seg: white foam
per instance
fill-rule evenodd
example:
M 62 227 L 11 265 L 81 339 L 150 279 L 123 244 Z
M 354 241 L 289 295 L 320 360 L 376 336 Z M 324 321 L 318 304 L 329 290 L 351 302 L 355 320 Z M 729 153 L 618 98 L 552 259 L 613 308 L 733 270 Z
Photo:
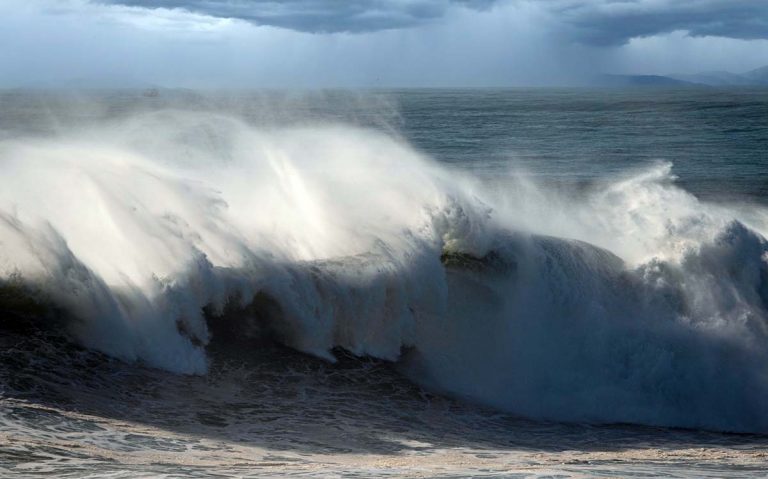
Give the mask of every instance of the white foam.
M 565 196 L 517 178 L 496 189 L 442 169 L 401 142 L 379 133 L 341 125 L 274 129 L 256 128 L 226 116 L 168 111 L 140 115 L 44 140 L 17 138 L 0 142 L 0 278 L 18 274 L 76 317 L 71 329 L 81 343 L 118 357 L 184 373 L 203 373 L 207 368 L 204 346 L 211 338 L 201 309 L 210 304 L 219 309 L 233 296 L 247 303 L 258 292 L 267 293 L 282 309 L 279 328 L 287 344 L 329 359 L 331 347 L 342 346 L 357 354 L 396 360 L 404 346 L 413 347 L 405 368 L 419 382 L 517 413 L 553 419 L 632 422 L 745 431 L 768 431 L 766 311 L 766 244 L 761 235 L 738 221 L 757 207 L 735 209 L 705 204 L 674 185 L 669 165 L 663 163 L 605 184 L 579 197 Z M 444 250 L 482 256 L 494 250 L 509 268 L 503 271 L 445 270 L 439 259 Z

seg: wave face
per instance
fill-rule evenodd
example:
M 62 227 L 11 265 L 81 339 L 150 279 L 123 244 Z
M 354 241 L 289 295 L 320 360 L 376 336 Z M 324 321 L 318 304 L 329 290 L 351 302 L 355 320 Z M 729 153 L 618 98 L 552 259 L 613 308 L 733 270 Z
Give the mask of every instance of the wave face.
M 167 110 L 140 114 L 41 139 L 18 136 L 0 141 L 0 297 L 9 303 L 0 309 L 19 315 L 20 295 L 47 309 L 38 322 L 61 316 L 75 341 L 110 355 L 179 373 L 203 374 L 208 369 L 207 348 L 222 321 L 240 337 L 268 332 L 295 349 L 333 360 L 332 348 L 399 362 L 402 371 L 419 384 L 525 416 L 569 421 L 624 422 L 733 431 L 768 432 L 768 271 L 762 212 L 758 207 L 728 207 L 704 203 L 675 186 L 670 164 L 659 164 L 598 185 L 577 195 L 554 191 L 518 176 L 492 185 L 448 171 L 390 135 L 343 125 L 258 128 L 229 116 Z

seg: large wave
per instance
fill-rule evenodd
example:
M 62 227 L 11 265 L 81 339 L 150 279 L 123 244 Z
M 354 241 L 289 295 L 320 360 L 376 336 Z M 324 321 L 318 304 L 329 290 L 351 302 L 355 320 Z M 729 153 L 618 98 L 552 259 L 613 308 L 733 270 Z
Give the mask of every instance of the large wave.
M 526 416 L 561 420 L 636 423 L 736 431 L 768 431 L 768 268 L 759 207 L 727 207 L 704 203 L 675 186 L 670 164 L 661 163 L 574 194 L 546 188 L 518 176 L 491 184 L 442 168 L 392 136 L 343 125 L 258 128 L 228 116 L 168 110 L 141 114 L 45 138 L 14 137 L 0 142 L 0 296 L 5 314 L 24 314 L 20 294 L 47 308 L 36 320 L 62 315 L 73 339 L 115 357 L 181 373 L 205 373 L 208 363 L 206 349 L 221 322 L 243 337 L 268 333 L 296 349 L 333 360 L 333 348 L 400 362 L 403 372 L 420 384 Z

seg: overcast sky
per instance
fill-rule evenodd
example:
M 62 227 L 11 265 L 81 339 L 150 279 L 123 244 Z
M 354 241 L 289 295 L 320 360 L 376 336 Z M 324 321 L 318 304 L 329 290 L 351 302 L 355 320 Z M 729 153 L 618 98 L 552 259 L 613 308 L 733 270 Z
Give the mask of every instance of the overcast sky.
M 48 86 L 80 84 L 89 86 L 270 87 L 500 86 L 565 84 L 602 72 L 664 74 L 719 70 L 740 72 L 768 65 L 768 0 L 272 0 L 0 0 L 0 86 Z

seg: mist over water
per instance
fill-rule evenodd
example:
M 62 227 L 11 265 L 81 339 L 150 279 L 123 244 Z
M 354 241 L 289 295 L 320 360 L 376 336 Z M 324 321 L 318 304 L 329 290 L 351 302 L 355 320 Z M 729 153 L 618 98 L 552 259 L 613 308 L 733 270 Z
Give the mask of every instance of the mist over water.
M 553 175 L 555 166 L 534 167 L 519 158 L 469 156 L 458 164 L 466 136 L 456 135 L 452 152 L 443 133 L 488 93 L 457 102 L 456 111 L 446 111 L 439 91 L 433 105 L 434 150 L 425 136 L 430 129 L 413 109 L 426 108 L 428 93 L 414 101 L 382 92 L 365 95 L 330 94 L 311 97 L 285 95 L 203 96 L 181 93 L 148 98 L 121 92 L 81 97 L 6 95 L 0 149 L 0 286 L 44 307 L 32 320 L 43 325 L 56 319 L 75 343 L 117 358 L 184 375 L 209 373 L 211 348 L 236 336 L 259 354 L 265 334 L 291 348 L 334 362 L 340 348 L 354 355 L 395 362 L 398 371 L 423 388 L 528 418 L 579 422 L 644 424 L 735 432 L 768 433 L 768 253 L 766 209 L 753 199 L 755 188 L 738 197 L 703 188 L 698 196 L 682 187 L 693 160 L 683 154 L 681 173 L 674 157 L 615 164 L 606 172 Z M 487 137 L 476 136 L 478 152 L 501 140 L 508 124 L 500 119 L 467 121 L 468 130 L 486 129 Z M 563 97 L 529 97 L 532 107 Z M 22 315 L 14 304 L 2 306 L 7 315 Z M 507 94 L 506 102 L 523 102 L 520 92 Z M 508 132 L 507 143 L 525 141 Z

